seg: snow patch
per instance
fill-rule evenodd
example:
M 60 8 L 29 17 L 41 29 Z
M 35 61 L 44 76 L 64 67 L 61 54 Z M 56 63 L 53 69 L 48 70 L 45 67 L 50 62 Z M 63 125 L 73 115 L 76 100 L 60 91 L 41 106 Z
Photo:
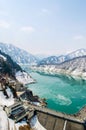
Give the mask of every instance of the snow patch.
M 5 112 L 1 106 L 0 108 L 0 130 L 8 130 L 8 118 Z
M 5 56 L 4 58 L 4 56 L 0 54 L 0 57 L 4 59 L 5 62 L 7 60 Z
M 9 125 L 9 129 L 6 130 L 17 130 L 15 124 L 15 122 L 11 119 L 8 118 Z M 18 128 L 18 130 L 19 130 L 19 129 Z
M 25 72 L 23 71 L 24 72 L 18 71 L 16 74 L 16 79 L 20 82 L 24 84 L 27 84 L 35 82 L 31 76 Z
M 15 124 L 16 128 L 16 130 L 19 130 L 19 127 L 22 126 L 27 125 L 26 121 L 23 121 L 19 122 Z
M 10 106 L 14 104 L 14 100 L 13 95 L 10 89 L 7 88 L 6 92 L 7 91 L 8 96 L 9 96 L 11 97 L 7 99 L 5 95 L 4 96 L 3 91 L 0 91 L 0 105 L 3 106 Z
M 40 123 L 38 120 L 37 116 L 35 116 L 31 119 L 30 123 L 32 130 L 46 130 Z
M 42 105 L 38 102 L 33 102 L 31 103 L 37 106 L 41 106 Z
M 6 91 L 9 97 L 9 98 L 13 98 L 13 95 L 9 87 L 7 87 Z

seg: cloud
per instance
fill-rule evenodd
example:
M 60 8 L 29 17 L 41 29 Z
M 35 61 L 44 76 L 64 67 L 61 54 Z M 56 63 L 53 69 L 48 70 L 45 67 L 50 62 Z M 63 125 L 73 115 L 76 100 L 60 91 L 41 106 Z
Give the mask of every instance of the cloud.
M 8 29 L 10 26 L 11 25 L 7 22 L 2 20 L 0 22 L 0 28 Z
M 75 40 L 80 40 L 84 39 L 84 36 L 82 35 L 78 35 L 73 38 Z
M 35 31 L 35 29 L 31 26 L 25 26 L 21 28 L 21 31 L 27 32 L 31 33 Z

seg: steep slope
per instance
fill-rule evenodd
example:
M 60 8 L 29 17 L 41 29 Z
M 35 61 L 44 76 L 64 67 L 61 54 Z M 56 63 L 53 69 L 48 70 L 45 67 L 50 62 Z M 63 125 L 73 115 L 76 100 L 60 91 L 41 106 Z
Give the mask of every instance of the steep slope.
M 86 56 L 81 56 L 83 57 L 78 57 L 68 61 L 66 61 L 58 65 L 46 65 L 38 66 L 34 66 L 32 69 L 38 72 L 43 72 L 49 74 L 67 74 L 68 75 L 80 77 L 86 79 Z
M 23 84 L 25 84 L 34 83 L 35 81 L 27 72 L 23 71 L 21 67 L 15 62 L 12 60 L 10 56 L 0 51 L 0 74 L 3 75 L 4 73 L 4 75 L 8 74 L 8 75 L 13 77 Z
M 71 53 L 70 52 L 67 56 L 66 54 L 66 59 L 70 60 L 71 59 L 78 57 L 85 56 L 86 54 L 86 49 L 80 49 L 75 51 Z
M 39 61 L 38 65 L 45 65 L 58 64 L 59 62 L 59 61 L 58 57 L 54 56 L 49 56 L 51 57 L 44 58 L 43 60 Z
M 20 64 L 37 64 L 37 60 L 36 57 L 29 53 L 21 49 L 19 49 L 19 48 L 14 46 L 10 44 L 0 43 L 0 50 L 9 55 L 9 57 L 10 55 L 12 59 L 16 62 Z
M 56 56 L 51 56 L 42 60 L 37 64 L 39 65 L 54 65 L 59 64 L 63 62 L 67 61 L 74 58 L 84 56 L 86 55 L 86 49 L 80 49 L 78 50 L 73 52 L 66 55 L 62 55 L 58 57 Z
M 0 73 L 4 74 L 8 73 L 10 75 L 16 75 L 14 74 L 18 71 L 22 71 L 21 67 L 15 62 L 12 60 L 10 56 L 0 51 Z
M 68 61 L 64 62 L 59 65 L 56 66 L 57 69 L 62 69 L 66 71 L 69 71 L 71 73 L 72 72 L 76 72 L 74 71 L 78 72 L 76 71 L 84 73 L 85 71 L 86 73 L 86 56 L 81 56 L 83 57 L 78 57 Z

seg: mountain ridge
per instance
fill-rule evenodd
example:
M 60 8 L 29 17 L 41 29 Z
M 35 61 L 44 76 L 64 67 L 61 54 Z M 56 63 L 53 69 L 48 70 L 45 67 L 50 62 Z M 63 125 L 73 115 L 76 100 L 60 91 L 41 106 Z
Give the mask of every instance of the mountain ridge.
M 0 42 L 0 50 L 9 55 L 10 55 L 13 60 L 19 64 L 31 64 L 29 65 L 33 64 L 37 64 L 38 59 L 34 56 L 28 52 L 15 46 L 11 44 L 7 44 L 3 43 Z
M 56 65 L 61 63 L 72 59 L 78 57 L 85 56 L 86 54 L 86 49 L 79 49 L 77 50 L 65 55 L 56 56 L 52 56 L 45 58 L 38 63 L 38 65 Z
M 77 57 L 61 63 L 57 65 L 47 65 L 33 66 L 31 69 L 34 71 L 47 74 L 54 75 L 58 75 L 62 74 L 63 75 L 67 75 L 77 78 L 78 77 L 86 80 L 86 54 L 85 56 Z

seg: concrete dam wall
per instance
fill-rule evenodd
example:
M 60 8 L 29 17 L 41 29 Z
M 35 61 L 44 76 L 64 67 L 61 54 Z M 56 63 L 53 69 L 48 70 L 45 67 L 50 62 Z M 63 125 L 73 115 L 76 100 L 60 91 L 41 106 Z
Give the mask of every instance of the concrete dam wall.
M 71 120 L 67 118 L 67 119 L 63 117 L 60 117 L 56 115 L 49 113 L 48 113 L 41 111 L 37 110 L 37 115 L 40 122 L 47 130 L 86 130 L 86 128 L 84 126 L 83 122 Z
M 36 112 L 39 122 L 48 130 L 86 130 L 86 107 L 83 107 L 78 113 L 74 114 L 71 115 L 55 111 L 52 110 L 44 107 L 42 108 L 43 107 L 32 106 L 34 105 L 29 105 L 30 108 L 34 108 L 34 109 Z

